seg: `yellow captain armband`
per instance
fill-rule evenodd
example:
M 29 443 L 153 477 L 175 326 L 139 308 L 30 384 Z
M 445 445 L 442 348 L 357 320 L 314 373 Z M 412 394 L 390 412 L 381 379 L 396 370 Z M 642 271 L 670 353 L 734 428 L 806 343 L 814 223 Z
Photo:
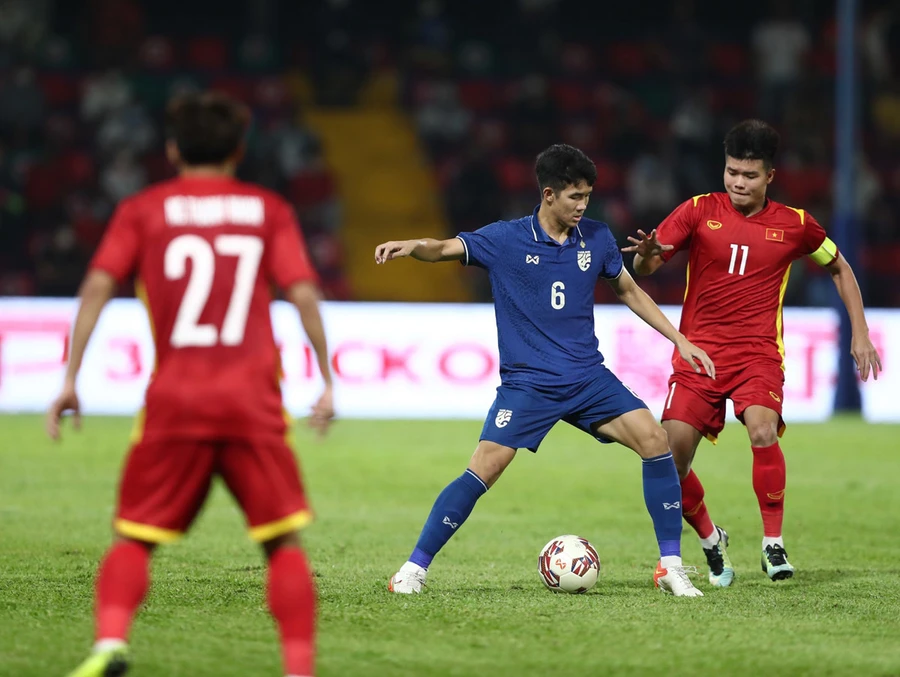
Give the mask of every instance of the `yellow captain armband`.
M 809 257 L 816 263 L 821 266 L 827 266 L 835 261 L 838 256 L 838 249 L 836 245 L 831 239 L 826 237 L 821 246 L 814 252 Z

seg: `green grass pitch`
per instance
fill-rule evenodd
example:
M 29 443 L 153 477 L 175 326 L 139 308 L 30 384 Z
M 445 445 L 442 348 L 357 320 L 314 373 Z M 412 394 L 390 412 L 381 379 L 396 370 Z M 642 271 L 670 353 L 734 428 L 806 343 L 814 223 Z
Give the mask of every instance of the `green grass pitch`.
M 773 585 L 759 569 L 761 527 L 750 479 L 751 456 L 743 429 L 728 426 L 717 448 L 703 442 L 695 466 L 705 483 L 712 516 L 730 531 L 737 578 L 733 589 L 711 590 L 703 575 L 696 582 L 707 595 L 701 599 L 673 599 L 654 591 L 655 540 L 642 500 L 639 460 L 622 447 L 599 445 L 567 425 L 556 426 L 536 457 L 524 451 L 432 566 L 427 593 L 416 597 L 389 595 L 386 581 L 409 554 L 436 493 L 463 470 L 481 427 L 479 422 L 340 421 L 322 443 L 301 430 L 296 437 L 317 520 L 303 536 L 316 571 L 320 596 L 319 675 L 456 676 L 487 675 L 900 675 L 900 428 L 840 418 L 823 425 L 791 425 L 783 442 L 788 460 L 786 543 L 797 574 L 793 580 Z M 96 563 L 108 543 L 113 493 L 130 426 L 126 419 L 87 418 L 81 434 L 67 428 L 59 445 L 44 439 L 40 417 L 0 416 L 0 675 L 20 677 L 63 675 L 83 658 L 90 645 L 92 584 Z M 132 635 L 135 676 L 280 676 L 275 631 L 263 604 L 261 555 L 247 539 L 239 513 L 226 493 L 219 487 L 188 539 L 162 549 L 154 563 L 152 591 Z M 538 551 L 550 538 L 563 533 L 579 533 L 596 544 L 603 566 L 598 586 L 584 596 L 554 595 L 543 589 L 535 567 Z M 685 563 L 703 565 L 702 551 L 692 533 L 685 531 Z

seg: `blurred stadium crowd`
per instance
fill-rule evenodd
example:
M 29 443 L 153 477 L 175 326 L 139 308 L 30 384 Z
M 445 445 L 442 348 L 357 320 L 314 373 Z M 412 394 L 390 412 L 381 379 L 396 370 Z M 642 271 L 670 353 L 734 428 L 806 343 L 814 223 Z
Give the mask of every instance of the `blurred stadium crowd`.
M 329 299 L 353 299 L 342 256 L 340 191 L 321 143 L 303 122 L 306 109 L 367 105 L 362 93 L 373 79 L 388 73 L 399 83 L 397 102 L 412 118 L 435 169 L 452 233 L 529 212 L 537 201 L 532 169 L 534 155 L 549 144 L 563 140 L 584 149 L 600 169 L 589 214 L 609 222 L 621 239 L 638 228 L 651 228 L 684 198 L 721 189 L 721 139 L 729 126 L 744 117 L 761 116 L 778 127 L 784 141 L 772 197 L 808 210 L 829 228 L 832 200 L 835 27 L 832 2 L 801 0 L 743 9 L 738 21 L 727 6 L 705 0 L 650 1 L 615 7 L 565 0 L 498 0 L 482 4 L 433 0 L 365 0 L 191 2 L 189 14 L 171 0 L 95 0 L 67 3 L 44 0 L 1 0 L 0 5 L 0 294 L 72 295 L 116 201 L 169 174 L 161 146 L 161 112 L 169 95 L 188 88 L 212 87 L 232 93 L 254 107 L 254 123 L 241 176 L 281 191 L 296 206 Z M 859 31 L 863 151 L 857 159 L 859 227 L 863 242 L 857 267 L 868 306 L 900 306 L 900 1 L 864 2 Z M 833 285 L 812 263 L 796 265 L 786 302 L 797 305 L 828 305 Z M 660 302 L 680 303 L 684 270 L 669 266 L 641 284 Z M 599 301 L 612 299 L 600 289 Z

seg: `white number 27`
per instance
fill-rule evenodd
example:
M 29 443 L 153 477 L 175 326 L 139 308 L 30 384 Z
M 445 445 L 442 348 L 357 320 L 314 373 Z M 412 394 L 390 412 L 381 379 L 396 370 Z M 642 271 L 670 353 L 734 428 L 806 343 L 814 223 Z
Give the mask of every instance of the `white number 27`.
M 174 347 L 209 347 L 219 343 L 230 346 L 239 345 L 243 340 L 253 292 L 263 249 L 263 242 L 260 237 L 245 235 L 218 235 L 211 244 L 199 235 L 187 234 L 174 238 L 165 249 L 164 270 L 166 278 L 172 280 L 181 279 L 186 273 L 188 259 L 193 264 L 185 292 L 177 314 L 170 341 Z M 215 271 L 216 254 L 223 256 L 232 256 L 238 259 L 232 292 L 221 329 L 210 323 L 200 324 L 199 318 L 208 300 L 212 288 Z

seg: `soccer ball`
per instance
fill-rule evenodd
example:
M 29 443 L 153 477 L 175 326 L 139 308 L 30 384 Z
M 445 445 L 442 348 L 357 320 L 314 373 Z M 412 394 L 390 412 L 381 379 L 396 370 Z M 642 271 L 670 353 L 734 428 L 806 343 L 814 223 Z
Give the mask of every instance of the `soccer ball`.
M 538 570 L 546 587 L 552 591 L 578 594 L 586 592 L 596 584 L 600 569 L 600 561 L 596 549 L 585 539 L 575 535 L 562 535 L 550 541 L 541 551 L 538 561 Z

